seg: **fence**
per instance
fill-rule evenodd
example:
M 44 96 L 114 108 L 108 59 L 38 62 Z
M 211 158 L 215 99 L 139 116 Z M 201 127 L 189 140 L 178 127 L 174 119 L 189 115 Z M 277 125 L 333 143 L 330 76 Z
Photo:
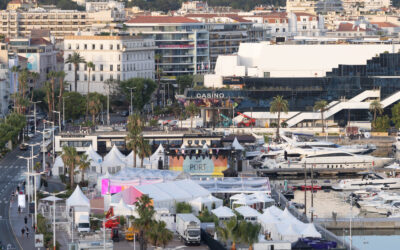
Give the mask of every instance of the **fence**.
M 219 250 L 227 250 L 227 248 L 223 246 L 220 242 L 216 240 L 212 237 L 205 231 L 202 228 L 201 230 L 201 238 L 204 243 L 210 248 L 208 249 Z

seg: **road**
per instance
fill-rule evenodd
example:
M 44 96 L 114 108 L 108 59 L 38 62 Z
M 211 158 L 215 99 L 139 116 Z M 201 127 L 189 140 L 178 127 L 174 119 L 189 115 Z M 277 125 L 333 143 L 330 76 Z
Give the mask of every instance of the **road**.
M 2 245 L 6 246 L 9 244 L 17 249 L 21 249 L 20 248 L 11 229 L 9 218 L 9 202 L 12 193 L 16 191 L 17 184 L 22 182 L 25 178 L 23 174 L 26 170 L 26 160 L 18 158 L 18 156 L 30 157 L 30 150 L 25 151 L 21 151 L 17 148 L 7 154 L 6 157 L 0 160 L 0 228 L 0 240 Z M 29 143 L 36 143 L 41 141 L 41 135 L 38 133 L 35 137 L 30 140 Z M 34 154 L 37 154 L 39 151 L 39 146 L 34 147 Z

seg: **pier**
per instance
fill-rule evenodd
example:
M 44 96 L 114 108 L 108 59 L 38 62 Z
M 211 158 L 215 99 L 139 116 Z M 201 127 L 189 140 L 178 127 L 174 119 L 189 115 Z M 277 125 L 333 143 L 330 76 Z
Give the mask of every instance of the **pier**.
M 352 218 L 351 225 L 352 229 L 359 230 L 372 229 L 376 230 L 385 229 L 400 229 L 400 218 L 393 218 L 385 217 L 383 218 Z M 345 228 L 350 228 L 350 218 L 337 218 L 336 220 L 332 218 L 315 218 L 314 221 L 316 223 L 327 229 L 337 230 Z

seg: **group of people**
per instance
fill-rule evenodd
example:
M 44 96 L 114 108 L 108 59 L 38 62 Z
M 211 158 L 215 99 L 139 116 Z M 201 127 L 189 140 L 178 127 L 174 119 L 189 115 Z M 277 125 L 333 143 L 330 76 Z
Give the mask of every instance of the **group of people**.
M 25 237 L 24 236 L 26 232 L 26 237 L 29 238 L 29 228 L 27 224 L 28 220 L 27 216 L 25 216 L 24 219 L 25 226 L 21 229 L 21 237 Z

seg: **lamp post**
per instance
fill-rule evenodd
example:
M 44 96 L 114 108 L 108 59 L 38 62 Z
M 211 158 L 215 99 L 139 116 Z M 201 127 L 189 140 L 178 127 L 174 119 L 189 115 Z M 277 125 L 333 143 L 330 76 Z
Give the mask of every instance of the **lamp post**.
M 94 220 L 101 221 L 103 224 L 103 249 L 105 250 L 106 248 L 106 229 L 105 224 L 106 220 L 111 219 L 116 217 L 114 216 L 110 218 L 105 218 L 101 219 L 94 217 L 89 217 Z
M 28 196 L 28 207 L 29 209 L 30 197 L 30 179 L 28 174 L 27 177 L 27 188 L 26 192 Z M 30 164 L 29 164 L 32 157 L 28 157 L 18 156 L 20 159 L 24 159 L 27 160 L 27 171 L 29 174 L 30 170 Z
M 129 88 L 130 90 L 130 107 L 129 114 L 132 115 L 133 113 L 133 103 L 132 94 L 132 90 L 136 88 Z
M 53 141 L 52 145 L 53 144 L 52 149 L 53 153 L 52 151 L 53 155 L 53 164 L 55 160 L 55 135 L 54 122 L 50 121 L 46 121 L 44 122 L 51 123 L 52 125 L 52 133 Z
M 41 103 L 41 101 L 35 101 L 37 102 L 32 102 L 34 105 L 34 129 L 36 135 L 37 126 L 36 123 L 36 105 L 37 103 Z
M 37 199 L 36 182 L 36 176 L 40 176 L 40 175 L 45 173 L 46 172 L 32 173 L 28 172 L 26 173 L 28 177 L 32 176 L 35 178 L 33 178 L 34 196 L 34 220 L 32 220 L 32 222 L 35 226 L 34 228 L 36 233 L 37 223 Z
M 40 150 L 42 150 L 43 153 L 42 168 L 44 172 L 46 167 L 45 152 L 45 122 L 46 124 L 45 120 L 43 123 L 44 129 L 43 127 L 43 131 L 35 131 L 41 133 L 42 133 L 42 142 Z
M 61 112 L 59 111 L 51 111 L 58 114 L 59 118 L 59 131 L 61 134 Z M 54 131 L 53 132 L 54 134 Z
M 65 191 L 67 190 L 56 193 L 50 193 L 45 191 L 42 193 L 47 194 L 49 194 L 53 196 L 54 197 L 53 206 L 53 249 L 56 250 L 56 237 L 55 220 L 55 212 L 56 206 L 55 208 L 56 200 L 56 195 L 61 194 L 67 192 Z

